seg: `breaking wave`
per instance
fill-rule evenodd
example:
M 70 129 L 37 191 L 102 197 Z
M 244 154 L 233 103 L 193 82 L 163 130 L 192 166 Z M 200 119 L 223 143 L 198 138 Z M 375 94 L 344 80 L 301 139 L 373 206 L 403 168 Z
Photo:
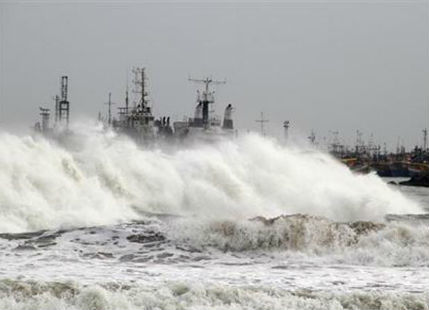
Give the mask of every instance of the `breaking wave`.
M 123 286 L 119 283 L 110 283 L 99 285 L 83 286 L 75 283 L 22 281 L 2 280 L 0 284 L 0 309 L 62 309 L 69 310 L 148 309 L 245 309 L 332 309 L 367 309 L 380 310 L 391 309 L 428 310 L 429 296 L 423 293 L 414 294 L 406 293 L 394 293 L 373 291 L 363 292 L 348 292 L 338 293 L 303 291 L 289 291 L 275 288 L 257 287 L 234 287 L 227 285 L 208 285 L 183 282 L 167 283 L 161 287 L 130 285 Z
M 254 251 L 262 253 L 280 254 L 284 258 L 290 259 L 306 257 L 320 257 L 320 263 L 331 263 L 396 267 L 401 266 L 429 266 L 429 228 L 426 222 L 404 223 L 400 222 L 380 223 L 367 221 L 345 222 L 335 222 L 325 218 L 298 214 L 278 217 L 272 219 L 258 218 L 248 221 L 231 221 L 197 222 L 184 219 L 175 222 L 169 222 L 166 235 L 169 239 L 189 244 L 195 249 L 203 251 L 213 248 L 232 253 Z
M 62 144 L 36 137 L 0 133 L 0 232 L 18 232 L 65 227 L 96 225 L 106 225 L 140 219 L 148 213 L 160 213 L 215 219 L 243 220 L 257 216 L 274 217 L 283 214 L 301 213 L 322 216 L 338 221 L 367 220 L 381 220 L 386 213 L 419 213 L 422 209 L 418 205 L 387 185 L 375 175 L 355 175 L 328 155 L 316 151 L 284 146 L 271 139 L 266 139 L 254 134 L 247 134 L 233 140 L 225 140 L 210 144 L 191 145 L 185 148 L 176 145 L 164 146 L 140 147 L 127 138 L 116 136 L 112 133 L 104 133 L 100 128 L 80 125 L 74 129 L 75 134 Z
M 185 263 L 194 263 L 203 260 L 218 261 L 226 258 L 232 262 L 238 259 L 238 264 L 252 256 L 265 263 L 275 263 L 277 268 L 282 269 L 292 262 L 315 261 L 320 265 L 341 264 L 368 266 L 401 267 L 411 266 L 418 267 L 429 267 L 429 226 L 425 223 L 410 223 L 396 222 L 378 223 L 366 221 L 348 222 L 335 222 L 322 217 L 297 214 L 268 219 L 258 217 L 252 220 L 236 221 L 203 220 L 194 218 L 178 218 L 174 217 L 146 218 L 143 222 L 63 230 L 54 230 L 14 234 L 0 233 L 0 247 L 24 255 L 34 253 L 47 255 L 60 249 L 65 261 L 74 256 L 78 248 L 82 259 L 107 259 L 118 262 L 153 263 L 171 265 Z

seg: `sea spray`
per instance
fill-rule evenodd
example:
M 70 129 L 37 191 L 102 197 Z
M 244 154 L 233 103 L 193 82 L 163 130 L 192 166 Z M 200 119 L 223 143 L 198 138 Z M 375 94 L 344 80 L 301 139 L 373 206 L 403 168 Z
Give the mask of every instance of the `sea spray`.
M 81 125 L 75 128 L 75 134 L 62 144 L 44 139 L 0 133 L 0 232 L 17 232 L 51 228 L 109 224 L 140 219 L 147 213 L 159 213 L 215 219 L 246 219 L 258 216 L 272 217 L 284 214 L 301 213 L 327 217 L 333 220 L 380 220 L 388 213 L 419 213 L 422 209 L 418 205 L 387 185 L 375 175 L 356 175 L 328 155 L 314 150 L 282 146 L 275 141 L 252 134 L 246 134 L 231 140 L 223 140 L 210 144 L 195 144 L 184 148 L 179 145 L 166 147 L 159 145 L 139 146 L 129 139 L 111 133 L 104 133 L 100 128 Z

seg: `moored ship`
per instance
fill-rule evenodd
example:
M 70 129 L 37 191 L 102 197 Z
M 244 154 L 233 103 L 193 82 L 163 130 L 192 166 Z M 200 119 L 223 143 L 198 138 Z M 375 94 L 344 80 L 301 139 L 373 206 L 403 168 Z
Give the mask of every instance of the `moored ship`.
M 108 111 L 107 116 L 103 117 L 99 113 L 99 120 L 106 130 L 112 130 L 119 134 L 128 136 L 139 143 L 148 144 L 165 139 L 178 141 L 193 140 L 212 141 L 224 137 L 230 137 L 234 135 L 234 125 L 232 115 L 234 110 L 231 104 L 226 105 L 222 121 L 210 107 L 215 104 L 214 93 L 210 88 L 211 85 L 225 84 L 225 81 L 216 81 L 211 78 L 199 79 L 188 79 L 194 82 L 202 83 L 205 87 L 197 93 L 197 103 L 193 117 L 186 118 L 181 121 L 172 122 L 169 116 L 155 118 L 148 97 L 147 77 L 145 68 L 135 68 L 133 71 L 135 75 L 133 92 L 138 95 L 132 106 L 130 102 L 128 85 L 125 94 L 125 101 L 124 106 L 119 107 L 117 115 L 113 115 L 111 95 L 109 92 Z M 68 86 L 68 77 L 64 75 L 61 79 L 61 96 L 56 96 L 55 111 L 55 122 L 53 126 L 50 125 L 50 109 L 44 107 L 40 109 L 41 121 L 36 123 L 34 127 L 35 131 L 47 137 L 54 137 L 65 134 L 70 133 L 68 128 L 70 119 L 70 103 L 67 98 Z

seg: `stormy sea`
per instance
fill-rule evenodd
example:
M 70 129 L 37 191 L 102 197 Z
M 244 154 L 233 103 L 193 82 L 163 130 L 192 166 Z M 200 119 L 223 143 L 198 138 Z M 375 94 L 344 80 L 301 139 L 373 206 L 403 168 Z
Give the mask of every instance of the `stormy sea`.
M 248 134 L 211 143 L 154 143 L 150 146 L 138 145 L 129 139 L 104 131 L 100 127 L 77 125 L 69 136 L 57 141 L 34 136 L 0 132 L 0 309 L 52 310 L 201 309 L 408 309 L 429 309 L 429 215 L 429 189 L 392 186 L 374 174 L 356 175 L 325 153 L 303 146 L 284 145 L 274 139 Z

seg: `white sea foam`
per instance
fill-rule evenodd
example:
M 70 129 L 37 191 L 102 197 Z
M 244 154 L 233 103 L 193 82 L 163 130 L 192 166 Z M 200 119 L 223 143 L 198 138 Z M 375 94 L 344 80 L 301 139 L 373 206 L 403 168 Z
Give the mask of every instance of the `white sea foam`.
M 334 293 L 303 291 L 287 291 L 274 288 L 254 287 L 236 287 L 217 285 L 192 284 L 184 282 L 166 283 L 161 287 L 150 287 L 131 285 L 121 287 L 120 283 L 115 283 L 85 287 L 80 286 L 74 283 L 54 283 L 5 281 L 0 284 L 0 309 L 62 309 L 69 310 L 160 309 L 226 309 L 230 310 L 249 309 L 282 309 L 300 310 L 313 309 L 365 309 L 382 310 L 393 309 L 428 310 L 429 296 L 426 294 L 392 293 L 372 291 Z
M 109 224 L 138 219 L 146 212 L 162 213 L 218 219 L 245 219 L 257 216 L 277 216 L 282 214 L 301 213 L 324 216 L 333 220 L 382 219 L 386 213 L 419 213 L 422 209 L 418 205 L 387 185 L 375 175 L 355 175 L 328 155 L 316 151 L 282 146 L 275 141 L 252 134 L 247 134 L 233 140 L 225 140 L 212 144 L 194 145 L 183 148 L 178 146 L 162 147 L 140 147 L 128 139 L 109 133 L 105 134 L 98 128 L 81 125 L 74 129 L 76 133 L 63 147 L 41 138 L 24 137 L 6 133 L 0 133 L 0 232 L 17 232 L 49 228 Z
M 266 220 L 238 221 L 198 221 L 186 219 L 182 219 L 169 223 L 167 228 L 163 228 L 169 240 L 189 245 L 204 252 L 211 248 L 245 257 L 252 251 L 254 255 L 270 253 L 280 261 L 306 258 L 310 260 L 317 259 L 320 264 L 347 264 L 367 266 L 384 266 L 389 267 L 402 266 L 429 267 L 429 227 L 424 223 L 390 223 L 356 222 L 343 223 L 330 221 L 326 218 L 302 215 L 292 215 L 278 218 L 271 222 Z

